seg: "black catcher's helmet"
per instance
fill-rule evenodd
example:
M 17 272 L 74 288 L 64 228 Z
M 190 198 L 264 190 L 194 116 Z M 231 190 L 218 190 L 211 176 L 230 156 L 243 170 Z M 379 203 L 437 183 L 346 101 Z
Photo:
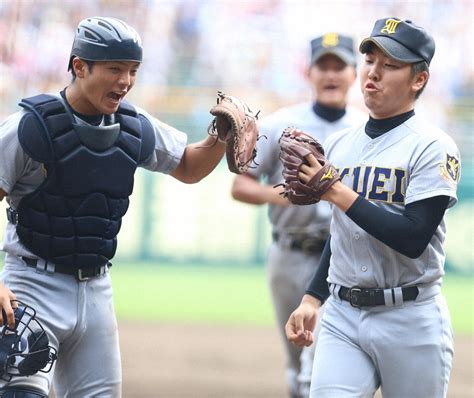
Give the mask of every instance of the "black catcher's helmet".
M 36 311 L 31 307 L 17 300 L 18 306 L 14 311 L 15 321 L 15 329 L 10 329 L 6 323 L 1 328 L 0 339 L 0 378 L 4 380 L 8 381 L 14 376 L 27 376 L 32 375 L 40 371 L 46 373 L 50 371 L 57 357 L 57 353 L 56 349 L 50 346 L 48 337 L 44 329 L 40 323 L 36 318 Z M 6 322 L 6 317 L 4 313 L 4 321 Z
M 92 17 L 83 20 L 79 23 L 72 47 L 69 61 L 68 70 L 72 69 L 72 60 L 75 55 L 82 59 L 92 61 L 131 61 L 142 62 L 143 55 L 143 51 L 140 37 L 133 27 L 118 19 L 109 17 Z

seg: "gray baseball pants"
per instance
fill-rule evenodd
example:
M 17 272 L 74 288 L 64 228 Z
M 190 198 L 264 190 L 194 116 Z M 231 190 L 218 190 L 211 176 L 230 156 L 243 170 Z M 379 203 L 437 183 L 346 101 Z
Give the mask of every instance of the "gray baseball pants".
M 381 387 L 383 398 L 439 398 L 446 397 L 453 356 L 453 338 L 449 314 L 444 297 L 439 292 L 432 296 L 432 291 L 439 291 L 439 287 L 435 286 L 421 291 L 416 301 L 409 301 L 395 307 L 386 306 L 355 308 L 345 301 L 341 301 L 334 293 L 326 302 L 313 365 L 317 372 L 313 371 L 310 398 L 356 398 L 373 397 L 376 390 Z
M 103 276 L 80 282 L 74 276 L 55 273 L 39 273 L 36 269 L 26 266 L 21 258 L 7 254 L 3 271 L 0 275 L 0 280 L 12 291 L 16 294 L 17 299 L 33 307 L 37 312 L 37 317 L 50 337 L 50 344 L 58 350 L 58 360 L 50 373 L 38 373 L 29 377 L 15 377 L 7 385 L 13 386 L 34 387 L 47 395 L 53 384 L 56 397 L 80 398 L 93 397 L 116 398 L 121 396 L 121 367 L 117 324 L 113 305 L 111 279 L 108 273 Z M 7 384 L 1 381 L 0 388 Z

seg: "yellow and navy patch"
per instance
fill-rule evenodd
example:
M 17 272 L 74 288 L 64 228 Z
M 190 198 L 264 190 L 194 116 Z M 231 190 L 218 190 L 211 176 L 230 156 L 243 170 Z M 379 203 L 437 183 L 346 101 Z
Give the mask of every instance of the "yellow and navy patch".
M 393 34 L 395 33 L 399 23 L 402 21 L 390 18 L 385 21 L 385 25 L 381 30 L 380 32 L 382 33 Z
M 440 175 L 446 179 L 456 183 L 459 181 L 460 173 L 460 163 L 459 159 L 454 156 L 447 154 L 445 163 L 440 165 Z
M 339 43 L 339 35 L 336 33 L 327 33 L 323 36 L 322 41 L 323 48 L 324 47 L 333 47 L 338 45 Z

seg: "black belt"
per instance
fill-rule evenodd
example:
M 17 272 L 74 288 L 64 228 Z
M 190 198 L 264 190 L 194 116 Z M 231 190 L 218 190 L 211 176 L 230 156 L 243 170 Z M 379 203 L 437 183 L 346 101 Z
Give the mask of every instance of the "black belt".
M 323 250 L 327 239 L 320 239 L 313 237 L 305 237 L 303 238 L 290 238 L 289 248 L 293 250 L 299 250 L 303 251 L 306 255 L 315 255 L 320 254 Z M 272 235 L 274 241 L 277 242 L 280 240 L 280 234 L 276 232 L 273 232 Z
M 340 299 L 347 301 L 354 307 L 362 307 L 367 306 L 371 307 L 376 306 L 382 306 L 386 304 L 385 299 L 384 289 L 378 288 L 361 288 L 357 287 L 349 288 L 341 286 L 339 292 Z M 415 300 L 419 292 L 418 286 L 409 287 L 402 288 L 402 293 L 403 301 L 410 301 Z M 390 288 L 392 296 L 392 302 L 395 303 L 395 290 Z
M 95 277 L 103 276 L 112 265 L 109 261 L 107 264 L 99 266 L 83 268 L 79 268 L 79 269 L 59 264 L 54 264 L 54 272 L 75 276 L 78 281 L 85 281 Z M 23 261 L 30 267 L 37 268 L 38 260 L 26 257 L 22 257 Z M 47 272 L 46 266 L 43 272 Z

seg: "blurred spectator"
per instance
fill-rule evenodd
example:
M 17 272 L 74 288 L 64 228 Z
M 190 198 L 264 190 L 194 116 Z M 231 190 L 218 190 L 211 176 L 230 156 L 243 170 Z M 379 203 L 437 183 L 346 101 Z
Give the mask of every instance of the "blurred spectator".
M 269 0 L 250 1 L 234 0 L 221 1 L 217 0 L 85 0 L 78 2 L 71 0 L 17 0 L 0 2 L 0 118 L 16 109 L 16 98 L 44 91 L 57 91 L 55 84 L 61 74 L 66 75 L 67 58 L 70 48 L 71 27 L 84 17 L 100 15 L 122 18 L 139 29 L 147 49 L 144 68 L 137 83 L 135 95 L 142 101 L 151 101 L 156 112 L 173 114 L 178 120 L 184 114 L 199 118 L 208 111 L 201 110 L 202 97 L 214 96 L 217 89 L 238 93 L 250 99 L 254 96 L 261 98 L 264 113 L 269 113 L 280 106 L 307 99 L 303 69 L 307 62 L 306 51 L 301 44 L 326 31 L 339 31 L 360 38 L 366 35 L 365 26 L 380 15 L 391 15 L 412 20 L 431 29 L 436 39 L 437 45 L 430 84 L 419 108 L 431 112 L 443 128 L 449 123 L 449 130 L 458 135 L 455 119 L 460 112 L 449 112 L 453 104 L 463 108 L 473 96 L 473 70 L 474 42 L 466 39 L 473 36 L 472 16 L 474 7 L 471 1 L 406 2 L 394 4 L 375 0 L 356 2 Z M 351 94 L 353 102 L 361 104 L 359 89 L 356 87 Z M 471 136 L 461 139 L 472 144 Z M 172 95 L 177 91 L 181 92 L 179 96 Z M 187 98 L 178 102 L 175 98 Z

